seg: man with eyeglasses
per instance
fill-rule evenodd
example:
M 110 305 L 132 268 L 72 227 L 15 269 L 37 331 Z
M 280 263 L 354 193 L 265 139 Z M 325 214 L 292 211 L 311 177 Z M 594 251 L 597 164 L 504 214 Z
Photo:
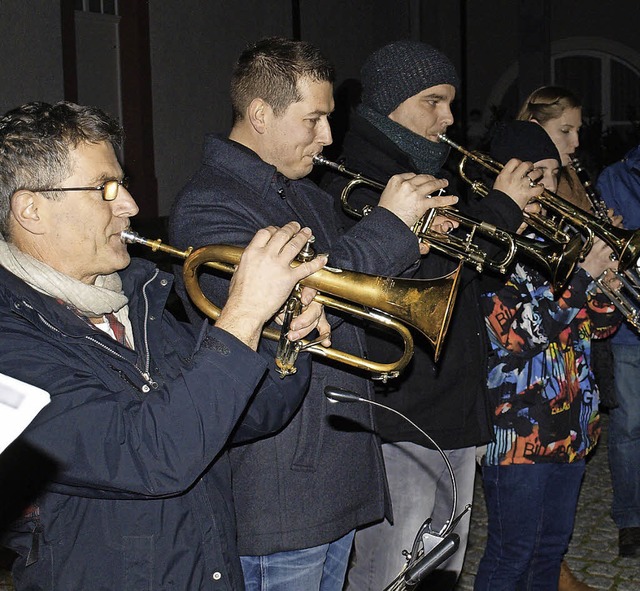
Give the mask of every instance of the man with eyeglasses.
M 195 327 L 179 323 L 164 309 L 173 279 L 146 260 L 130 259 L 121 235 L 139 209 L 129 191 L 114 149 L 122 138 L 119 125 L 98 109 L 62 102 L 25 104 L 0 119 L 0 372 L 49 391 L 52 401 L 0 458 L 0 534 L 3 544 L 18 554 L 13 566 L 15 589 L 116 589 L 237 590 L 243 588 L 226 447 L 231 443 L 253 440 L 280 428 L 298 407 L 310 373 L 307 353 L 298 358 L 298 373 L 282 381 L 256 351 L 263 324 L 280 308 L 297 282 L 324 266 L 325 256 L 292 269 L 291 262 L 312 235 L 295 222 L 259 230 L 246 248 L 231 282 L 229 298 L 214 328 L 207 322 Z

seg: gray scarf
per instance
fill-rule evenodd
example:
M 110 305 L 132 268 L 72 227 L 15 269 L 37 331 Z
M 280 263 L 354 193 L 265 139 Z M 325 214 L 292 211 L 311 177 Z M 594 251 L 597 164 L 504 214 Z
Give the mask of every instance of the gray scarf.
M 129 342 L 133 343 L 132 330 L 128 315 L 128 300 L 122 290 L 122 283 L 119 275 L 115 273 L 108 275 L 98 276 L 94 285 L 89 285 L 68 276 L 23 252 L 14 245 L 5 241 L 4 237 L 0 233 L 0 265 L 39 292 L 62 301 L 71 306 L 81 315 L 87 317 L 99 317 L 105 314 L 113 312 L 124 325 Z
M 437 176 L 440 172 L 449 153 L 450 149 L 448 145 L 443 143 L 433 142 L 419 135 L 363 104 L 361 104 L 356 108 L 357 113 L 370 123 L 386 136 L 405 153 L 408 155 L 418 173 Z

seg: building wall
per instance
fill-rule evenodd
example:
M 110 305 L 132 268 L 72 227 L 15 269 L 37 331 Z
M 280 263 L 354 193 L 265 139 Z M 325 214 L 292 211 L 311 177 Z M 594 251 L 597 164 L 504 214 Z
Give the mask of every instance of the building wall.
M 491 107 L 500 98 L 504 83 L 503 78 L 513 80 L 517 75 L 519 27 L 527 25 L 519 22 L 519 3 L 512 0 L 475 0 L 467 3 L 468 18 L 467 55 L 469 66 L 466 87 L 468 109 L 480 108 L 487 116 Z M 552 51 L 574 48 L 606 50 L 615 55 L 627 57 L 631 64 L 639 68 L 636 58 L 640 51 L 640 39 L 637 33 L 637 23 L 640 18 L 640 3 L 626 0 L 603 2 L 596 0 L 551 0 L 550 5 L 550 40 Z
M 0 0 L 0 114 L 25 102 L 34 100 L 51 101 L 61 100 L 63 92 L 63 79 L 60 22 L 60 9 L 58 1 L 50 0 Z
M 167 215 L 175 194 L 195 170 L 200 161 L 203 136 L 207 132 L 228 133 L 231 121 L 231 110 L 228 93 L 232 64 L 244 47 L 260 38 L 273 35 L 292 36 L 293 25 L 290 0 L 271 0 L 267 2 L 256 2 L 252 0 L 226 0 L 214 2 L 202 2 L 198 0 L 152 0 L 150 7 L 151 56 L 152 64 L 155 153 L 160 215 Z M 357 77 L 361 63 L 372 49 L 392 39 L 409 36 L 409 22 L 408 3 L 365 0 L 326 0 L 322 3 L 301 2 L 300 22 L 301 38 L 318 45 L 337 66 L 337 89 L 347 79 Z M 379 10 L 371 10 L 377 4 L 381 6 Z M 179 22 L 180 34 L 175 33 Z
M 154 152 L 160 215 L 167 215 L 175 194 L 199 164 L 203 136 L 207 132 L 227 133 L 230 125 L 229 80 L 233 62 L 244 46 L 266 35 L 292 36 L 296 26 L 291 0 L 260 2 L 253 0 L 148 0 L 150 22 Z M 325 0 L 321 3 L 300 0 L 300 37 L 319 46 L 336 65 L 338 109 L 353 99 L 360 66 L 371 50 L 397 38 L 419 38 L 445 51 L 465 77 L 458 103 L 462 116 L 477 107 L 486 115 L 517 74 L 517 64 L 521 22 L 519 16 L 524 0 L 461 0 L 455 3 L 438 0 Z M 55 101 L 64 98 L 60 22 L 60 0 L 0 0 L 0 112 L 29 100 Z M 553 49 L 592 44 L 633 61 L 640 53 L 637 24 L 640 20 L 640 2 L 620 0 L 551 0 L 548 5 L 550 12 L 550 41 Z M 334 121 L 339 140 L 342 113 L 337 111 Z

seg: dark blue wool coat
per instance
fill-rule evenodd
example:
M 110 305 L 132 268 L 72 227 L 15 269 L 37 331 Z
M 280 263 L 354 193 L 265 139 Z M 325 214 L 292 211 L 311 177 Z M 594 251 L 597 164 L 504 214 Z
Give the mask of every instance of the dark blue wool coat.
M 121 274 L 135 337 L 135 351 L 126 348 L 49 297 L 37 292 L 0 267 L 0 371 L 51 392 L 51 401 L 18 440 L 0 458 L 0 510 L 5 544 L 19 554 L 13 569 L 16 589 L 101 590 L 238 590 L 244 587 L 235 541 L 235 526 L 229 462 L 225 449 L 231 436 L 238 440 L 253 439 L 279 427 L 297 407 L 309 374 L 308 354 L 300 363 L 301 370 L 290 382 L 273 381 L 262 358 L 224 330 L 203 327 L 198 340 L 191 326 L 181 324 L 163 310 L 173 279 L 145 261 L 136 260 Z M 7 528 L 15 510 L 24 516 Z M 148 373 L 156 386 L 146 381 L 142 374 Z
M 314 356 L 310 389 L 301 408 L 287 427 L 275 436 L 231 451 L 240 554 L 260 555 L 315 546 L 333 541 L 355 528 L 383 518 L 387 504 L 387 489 L 379 441 L 375 434 L 372 408 L 365 404 L 331 404 L 323 395 L 325 385 L 339 386 L 368 397 L 372 394 L 368 376 L 328 363 Z M 293 219 L 310 227 L 316 238 L 315 249 L 321 253 L 329 253 L 329 266 L 381 275 L 397 275 L 412 265 L 419 257 L 417 240 L 404 223 L 388 210 L 379 208 L 344 235 L 339 234 L 331 197 L 307 179 L 288 180 L 246 147 L 209 135 L 206 140 L 202 165 L 177 198 L 171 215 L 170 240 L 180 247 L 219 243 L 246 245 L 257 230 L 268 225 L 282 226 Z M 351 320 L 342 321 L 333 317 L 333 347 L 358 355 L 365 354 L 364 332 Z M 205 290 L 215 303 L 225 301 L 229 279 L 218 278 L 205 283 Z

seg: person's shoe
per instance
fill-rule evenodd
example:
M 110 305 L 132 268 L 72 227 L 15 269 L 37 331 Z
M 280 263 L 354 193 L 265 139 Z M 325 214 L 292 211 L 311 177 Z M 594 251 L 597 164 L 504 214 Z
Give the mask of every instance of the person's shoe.
M 632 527 L 628 528 L 623 528 L 619 530 L 619 556 L 624 557 L 633 557 L 640 556 L 640 527 Z
M 562 561 L 561 565 L 560 574 L 558 585 L 558 591 L 596 591 L 594 588 L 578 580 L 571 571 L 566 561 Z

